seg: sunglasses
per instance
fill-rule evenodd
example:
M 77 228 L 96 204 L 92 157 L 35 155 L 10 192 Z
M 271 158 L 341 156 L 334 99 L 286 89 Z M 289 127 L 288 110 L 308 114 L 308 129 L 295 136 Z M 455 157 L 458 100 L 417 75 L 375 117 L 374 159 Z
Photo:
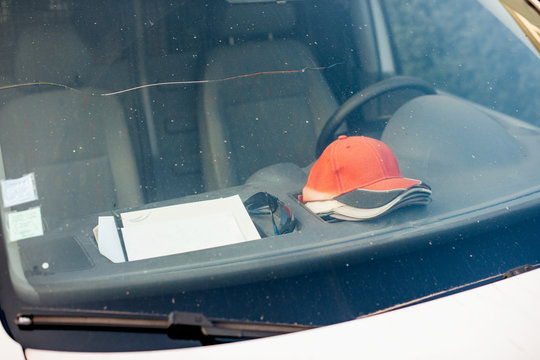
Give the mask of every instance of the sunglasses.
M 296 220 L 290 208 L 276 197 L 266 192 L 258 192 L 247 199 L 244 203 L 249 215 L 251 216 L 261 236 L 266 238 L 268 233 L 275 235 L 279 235 L 292 232 L 296 226 Z

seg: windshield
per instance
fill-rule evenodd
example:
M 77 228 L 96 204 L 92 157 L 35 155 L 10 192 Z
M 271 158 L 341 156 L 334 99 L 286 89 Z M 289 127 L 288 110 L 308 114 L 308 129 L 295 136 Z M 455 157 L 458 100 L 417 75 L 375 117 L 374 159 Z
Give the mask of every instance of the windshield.
M 200 312 L 215 318 L 316 325 L 334 323 L 506 271 L 507 267 L 540 260 L 520 255 L 480 271 L 468 262 L 468 275 L 448 275 L 463 261 L 479 261 L 468 247 L 458 257 L 453 242 L 477 238 L 505 245 L 516 233 L 509 225 L 530 218 L 540 203 L 540 55 L 498 1 L 299 0 L 295 1 L 154 1 L 2 0 L 0 4 L 0 164 L 3 288 L 11 289 L 2 309 L 10 315 L 40 311 L 108 311 L 167 314 L 173 311 Z M 413 273 L 397 275 L 403 263 L 444 257 L 440 273 L 417 282 Z M 178 344 L 142 341 L 137 348 L 174 347 Z M 34 346 L 42 346 L 19 328 L 16 335 Z M 123 348 L 110 342 L 107 349 Z M 425 255 L 406 255 L 423 250 Z

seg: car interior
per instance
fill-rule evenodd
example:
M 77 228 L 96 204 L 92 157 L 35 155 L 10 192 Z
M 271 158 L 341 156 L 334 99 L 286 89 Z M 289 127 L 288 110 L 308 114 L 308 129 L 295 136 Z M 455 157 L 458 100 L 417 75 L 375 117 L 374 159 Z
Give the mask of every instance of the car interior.
M 175 21 L 175 11 L 168 14 L 152 14 L 158 7 L 146 2 L 144 12 L 156 16 L 155 24 L 139 30 L 135 23 L 126 35 L 106 23 L 90 26 L 102 11 L 126 11 L 125 3 L 106 10 L 85 5 L 62 11 L 42 10 L 44 18 L 53 14 L 61 18 L 53 26 L 37 25 L 19 30 L 9 76 L 15 85 L 40 81 L 40 86 L 18 88 L 2 92 L 4 106 L 0 109 L 3 127 L 13 129 L 13 133 L 4 131 L 1 140 L 7 178 L 18 177 L 34 169 L 38 178 L 38 191 L 44 194 L 44 217 L 64 218 L 116 208 L 120 209 L 155 201 L 243 184 L 255 171 L 276 163 L 289 162 L 305 167 L 315 160 L 314 144 L 323 124 L 337 108 L 335 89 L 330 88 L 320 67 L 324 66 L 302 36 L 308 37 L 306 20 L 301 17 L 297 2 L 282 4 L 261 2 L 235 3 L 220 1 L 211 7 L 200 4 L 180 4 L 175 10 L 189 11 L 194 23 Z M 140 85 L 179 80 L 216 80 L 265 71 L 279 73 L 194 85 L 153 87 L 117 96 L 98 96 L 103 94 Z M 21 140 L 31 149 L 34 143 L 40 145 L 32 150 L 40 155 L 20 154 Z M 172 25 L 178 37 L 163 39 L 164 29 L 153 29 L 160 26 L 168 30 Z M 42 117 L 64 119 L 53 124 L 43 122 Z M 47 126 L 50 136 L 46 139 L 38 139 Z M 87 191 L 89 184 L 95 184 L 96 193 Z M 267 141 L 261 142 L 257 135 L 263 132 Z M 27 121 L 17 121 L 22 112 Z M 70 114 L 77 114 L 77 119 L 71 120 Z M 7 96 L 17 98 L 8 102 Z
M 276 265 L 272 255 L 305 251 L 303 256 L 318 259 L 324 254 L 313 243 L 344 243 L 324 250 L 330 253 L 344 251 L 347 238 L 371 237 L 356 249 L 360 252 L 392 229 L 404 232 L 478 203 L 495 204 L 481 188 L 510 194 L 517 184 L 529 183 L 517 174 L 538 174 L 531 164 L 522 161 L 536 150 L 537 129 L 447 94 L 438 93 L 424 96 L 423 91 L 400 89 L 390 96 L 376 96 L 339 125 L 337 132 L 379 138 L 393 148 L 404 175 L 425 180 L 433 188 L 433 202 L 427 207 L 416 208 L 370 222 L 329 224 L 312 214 L 297 200 L 316 156 L 316 143 L 328 119 L 355 93 L 397 73 L 384 73 L 375 50 L 378 45 L 374 32 L 377 17 L 370 14 L 373 1 L 300 1 L 274 2 L 229 0 L 176 2 L 131 0 L 99 4 L 95 2 L 33 2 L 38 14 L 31 27 L 17 19 L 25 17 L 25 9 L 13 9 L 0 36 L 12 36 L 12 58 L 1 57 L 0 80 L 8 87 L 0 91 L 0 128 L 0 138 L 3 178 L 17 178 L 34 171 L 46 230 L 45 239 L 30 239 L 8 244 L 21 258 L 19 278 L 29 278 L 33 288 L 47 288 L 51 273 L 65 288 L 41 294 L 40 301 L 69 302 L 74 297 L 98 297 L 113 291 L 118 284 L 144 287 L 145 291 L 157 290 L 138 264 L 114 264 L 99 254 L 92 231 L 100 214 L 218 198 L 239 194 L 243 200 L 260 191 L 271 193 L 290 206 L 299 223 L 294 233 L 275 237 L 271 245 L 254 242 L 242 245 L 242 254 L 264 257 L 265 261 L 243 261 L 236 246 L 205 250 L 204 254 L 179 254 L 145 262 L 144 271 L 160 273 L 159 289 L 178 286 L 202 286 L 198 281 L 214 275 L 216 263 L 228 265 L 223 274 Z M 85 281 L 94 282 L 91 294 L 85 286 Z M 329 33 L 323 31 L 329 25 L 339 30 Z M 334 17 L 327 17 L 327 8 L 332 8 Z M 51 266 L 43 270 L 44 258 Z
M 50 86 L 42 90 L 33 89 L 10 101 L 0 109 L 1 126 L 10 131 L 3 131 L 0 140 L 4 157 L 4 167 L 8 178 L 17 177 L 34 170 L 39 178 L 38 190 L 42 195 L 44 217 L 64 218 L 102 211 L 112 206 L 128 207 L 142 203 L 141 189 L 124 110 L 117 99 L 91 96 L 78 92 Z M 88 53 L 76 33 L 69 27 L 46 29 L 35 27 L 23 32 L 18 41 L 14 72 L 15 78 L 22 82 L 35 81 L 57 83 L 72 87 L 78 86 L 79 74 L 87 62 Z M 35 66 L 35 59 L 39 59 L 38 66 Z M 29 150 L 21 153 L 21 148 Z M 57 47 L 62 44 L 62 51 Z

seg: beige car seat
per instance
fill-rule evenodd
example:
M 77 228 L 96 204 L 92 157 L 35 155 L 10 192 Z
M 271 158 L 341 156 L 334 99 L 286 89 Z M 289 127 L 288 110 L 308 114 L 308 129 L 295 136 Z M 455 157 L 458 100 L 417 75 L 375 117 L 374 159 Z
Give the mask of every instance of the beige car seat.
M 143 203 L 137 168 L 123 109 L 115 98 L 90 95 L 101 91 L 82 87 L 80 92 L 54 86 L 41 85 L 24 88 L 24 95 L 11 100 L 0 108 L 0 144 L 6 178 L 11 179 L 34 172 L 42 214 L 46 218 L 72 218 L 103 211 L 132 206 Z M 39 27 L 28 29 L 20 34 L 14 62 L 16 83 L 49 82 L 79 88 L 80 74 L 89 66 L 90 56 L 76 33 L 70 26 L 62 27 Z

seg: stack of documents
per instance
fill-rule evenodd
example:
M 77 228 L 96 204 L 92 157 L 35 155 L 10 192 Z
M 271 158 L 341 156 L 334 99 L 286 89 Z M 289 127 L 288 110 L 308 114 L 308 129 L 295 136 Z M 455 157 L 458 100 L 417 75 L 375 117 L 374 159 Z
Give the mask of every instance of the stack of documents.
M 118 221 L 112 216 L 99 217 L 98 226 L 96 230 L 96 237 L 100 252 L 114 262 L 133 261 L 205 249 L 261 239 L 239 196 L 232 197 L 128 212 L 120 213 L 121 226 L 117 225 Z

